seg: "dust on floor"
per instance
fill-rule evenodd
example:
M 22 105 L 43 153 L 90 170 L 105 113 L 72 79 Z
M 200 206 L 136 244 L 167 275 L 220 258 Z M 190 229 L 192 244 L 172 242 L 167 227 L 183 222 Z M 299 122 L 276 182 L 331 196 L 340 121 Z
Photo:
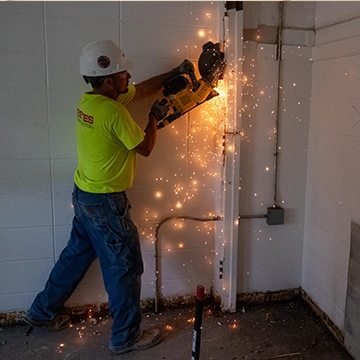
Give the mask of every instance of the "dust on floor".
M 236 314 L 222 313 L 209 308 L 204 308 L 203 315 L 200 354 L 200 360 L 276 360 L 280 359 L 309 360 L 351 360 L 352 358 L 342 347 L 304 301 L 299 299 L 291 302 L 270 304 L 241 308 Z M 157 314 L 149 313 L 143 314 L 142 328 L 156 327 L 162 330 L 163 342 L 151 349 L 115 356 L 110 354 L 107 345 L 112 321 L 107 317 L 99 319 L 85 319 L 75 322 L 72 327 L 54 334 L 42 328 L 35 328 L 30 335 L 26 335 L 29 325 L 6 326 L 0 329 L 0 360 L 7 360 L 121 360 L 191 360 L 194 308 L 167 311 Z

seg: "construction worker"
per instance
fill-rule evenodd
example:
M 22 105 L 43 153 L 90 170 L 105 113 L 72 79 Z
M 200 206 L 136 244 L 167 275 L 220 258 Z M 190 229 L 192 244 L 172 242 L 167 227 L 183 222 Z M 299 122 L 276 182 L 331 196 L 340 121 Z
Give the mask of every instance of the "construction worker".
M 133 66 L 118 46 L 109 39 L 90 43 L 82 51 L 80 58 L 80 73 L 93 90 L 84 94 L 77 108 L 77 140 L 78 164 L 74 177 L 75 184 L 72 196 L 74 215 L 70 239 L 55 265 L 43 290 L 36 297 L 24 319 L 29 325 L 45 327 L 56 332 L 70 326 L 71 320 L 69 316 L 60 314 L 64 305 L 95 259 L 99 258 L 103 278 L 108 297 L 109 309 L 113 322 L 109 344 L 110 351 L 115 354 L 122 354 L 130 351 L 147 349 L 161 342 L 161 335 L 158 329 L 141 330 L 140 292 L 143 267 L 138 231 L 130 216 L 130 205 L 125 191 L 132 186 L 135 171 L 136 155 L 149 156 L 156 142 L 157 123 L 167 115 L 168 107 L 160 105 L 156 100 L 149 113 L 147 126 L 144 131 L 134 121 L 125 106 L 132 100 L 138 100 L 159 91 L 166 80 L 175 75 L 188 72 L 185 69 L 193 64 L 187 60 L 171 71 L 151 78 L 134 86 L 128 84 L 131 76 L 128 72 Z

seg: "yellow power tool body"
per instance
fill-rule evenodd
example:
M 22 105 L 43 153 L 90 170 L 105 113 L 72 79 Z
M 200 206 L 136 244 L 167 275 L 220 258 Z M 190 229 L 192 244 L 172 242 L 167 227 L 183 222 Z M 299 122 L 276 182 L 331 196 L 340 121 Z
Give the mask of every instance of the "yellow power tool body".
M 203 103 L 218 95 L 218 92 L 213 88 L 217 86 L 218 81 L 223 75 L 226 64 L 224 57 L 224 53 L 220 49 L 220 43 L 207 42 L 203 46 L 203 50 L 199 58 L 198 66 L 201 77 L 198 81 L 191 67 L 188 72 L 189 73 L 174 76 L 165 83 L 163 92 L 164 98 L 159 102 L 172 108 L 173 112 L 164 119 L 158 123 L 157 127 L 161 128 L 169 124 L 191 110 Z

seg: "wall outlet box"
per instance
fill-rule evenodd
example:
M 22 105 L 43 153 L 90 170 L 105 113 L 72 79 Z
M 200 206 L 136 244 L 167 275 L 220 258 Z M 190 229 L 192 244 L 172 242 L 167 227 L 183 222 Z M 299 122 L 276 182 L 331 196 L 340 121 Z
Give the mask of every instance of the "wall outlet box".
M 279 225 L 284 224 L 284 209 L 278 206 L 272 206 L 274 207 L 269 207 L 267 208 L 266 221 L 268 225 Z

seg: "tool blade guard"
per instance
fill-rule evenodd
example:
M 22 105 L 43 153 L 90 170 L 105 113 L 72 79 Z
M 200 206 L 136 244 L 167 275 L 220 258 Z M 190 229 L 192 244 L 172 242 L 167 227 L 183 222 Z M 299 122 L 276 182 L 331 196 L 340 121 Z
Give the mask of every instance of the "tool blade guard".
M 203 45 L 201 54 L 198 61 L 198 67 L 201 78 L 197 79 L 192 69 L 189 69 L 188 73 L 174 76 L 165 83 L 163 92 L 164 98 L 159 102 L 163 105 L 170 106 L 173 112 L 158 123 L 157 128 L 159 129 L 169 124 L 194 108 L 218 95 L 218 92 L 214 89 L 217 85 L 219 79 L 222 78 L 226 64 L 224 57 L 224 53 L 220 49 L 220 44 L 209 41 Z

